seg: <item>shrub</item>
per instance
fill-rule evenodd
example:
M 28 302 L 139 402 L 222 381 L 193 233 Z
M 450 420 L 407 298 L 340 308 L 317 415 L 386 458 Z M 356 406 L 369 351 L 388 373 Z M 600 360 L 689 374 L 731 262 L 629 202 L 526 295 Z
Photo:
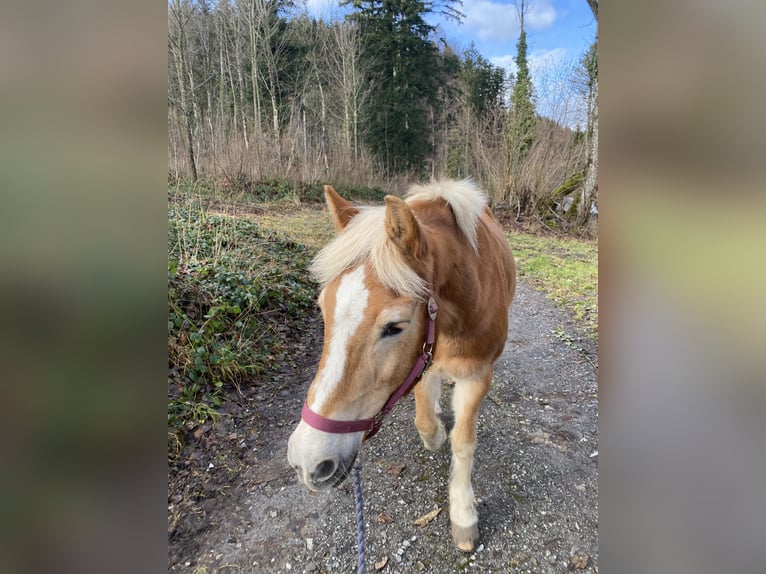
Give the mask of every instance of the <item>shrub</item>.
M 248 220 L 210 213 L 189 193 L 178 189 L 171 193 L 168 211 L 168 354 L 170 371 L 168 413 L 169 437 L 177 452 L 183 429 L 215 419 L 226 388 L 239 389 L 242 382 L 265 372 L 268 366 L 284 349 L 290 326 L 298 324 L 313 307 L 314 288 L 305 271 L 311 254 L 306 246 L 278 238 Z

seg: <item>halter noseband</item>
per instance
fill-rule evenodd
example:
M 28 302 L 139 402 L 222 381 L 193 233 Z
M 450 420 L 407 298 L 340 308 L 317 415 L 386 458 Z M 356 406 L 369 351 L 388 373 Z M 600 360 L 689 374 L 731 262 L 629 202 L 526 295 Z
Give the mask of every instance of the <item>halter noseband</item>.
M 365 440 L 369 439 L 379 431 L 385 418 L 391 411 L 398 400 L 412 388 L 432 362 L 432 355 L 435 338 L 435 320 L 437 315 L 438 307 L 433 297 L 429 297 L 427 305 L 427 315 L 426 336 L 421 353 L 405 380 L 389 398 L 377 414 L 370 418 L 351 421 L 342 421 L 330 419 L 318 414 L 311 410 L 306 402 L 303 406 L 301 416 L 306 423 L 316 429 L 330 433 L 339 434 L 366 431 Z

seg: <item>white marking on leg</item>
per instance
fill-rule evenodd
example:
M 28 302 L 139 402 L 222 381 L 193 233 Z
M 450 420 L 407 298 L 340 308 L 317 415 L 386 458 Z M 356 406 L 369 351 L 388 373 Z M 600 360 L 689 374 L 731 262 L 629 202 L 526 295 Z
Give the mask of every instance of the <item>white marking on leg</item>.
M 438 450 L 443 444 L 446 439 L 446 431 L 442 422 L 437 415 L 441 412 L 439 401 L 441 393 L 442 379 L 441 373 L 432 368 L 426 374 L 425 379 L 420 382 L 416 388 L 416 401 L 422 401 L 421 417 L 425 416 L 427 426 L 425 430 L 430 430 L 431 422 L 436 426 L 435 431 L 430 435 L 424 434 L 419 427 L 418 430 L 426 448 L 430 450 Z M 423 427 L 422 417 L 419 421 Z
M 471 482 L 471 477 L 473 462 L 473 447 L 468 453 L 464 452 L 456 455 L 453 451 L 452 462 L 452 474 L 449 487 L 450 517 L 452 523 L 462 527 L 469 527 L 478 521 L 478 515 L 475 508 L 475 497 Z
M 450 517 L 453 524 L 462 527 L 469 527 L 478 522 L 478 515 L 475 508 L 475 497 L 471 482 L 471 477 L 476 443 L 475 438 L 472 442 L 469 436 L 475 436 L 475 429 L 471 429 L 468 436 L 456 436 L 459 425 L 465 431 L 466 418 L 472 418 L 473 413 L 467 412 L 467 404 L 474 402 L 472 381 L 465 381 L 455 380 L 453 395 L 453 410 L 455 414 L 455 426 L 451 432 L 452 454 L 452 470 L 449 488 L 450 506 Z
M 365 268 L 361 266 L 342 278 L 336 293 L 335 307 L 333 317 L 333 327 L 329 348 L 329 353 L 316 382 L 313 405 L 308 405 L 316 412 L 321 410 L 343 378 L 348 344 L 363 320 L 368 301 L 369 293 L 364 283 L 365 275 Z

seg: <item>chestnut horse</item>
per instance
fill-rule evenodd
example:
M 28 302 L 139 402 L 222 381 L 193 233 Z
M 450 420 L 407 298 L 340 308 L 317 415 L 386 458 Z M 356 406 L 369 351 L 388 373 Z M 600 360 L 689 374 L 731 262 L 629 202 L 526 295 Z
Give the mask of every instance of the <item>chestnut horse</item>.
M 491 384 L 494 362 L 502 352 L 507 335 L 508 311 L 515 292 L 514 260 L 503 232 L 491 216 L 485 197 L 470 181 L 443 181 L 410 188 L 406 200 L 387 195 L 384 207 L 359 207 L 340 197 L 330 185 L 325 187 L 326 200 L 339 233 L 316 257 L 310 270 L 322 287 L 318 300 L 324 320 L 324 344 L 318 370 L 309 389 L 300 422 L 288 441 L 288 460 L 306 487 L 317 492 L 341 483 L 348 474 L 364 440 L 376 432 L 393 403 L 414 384 L 416 409 L 415 424 L 427 450 L 439 450 L 448 435 L 438 415 L 442 379 L 454 381 L 453 401 L 454 425 L 451 431 L 452 462 L 449 492 L 451 530 L 454 543 L 462 551 L 472 551 L 478 539 L 478 519 L 471 479 L 479 407 Z M 432 363 L 419 382 L 419 377 L 432 358 Z

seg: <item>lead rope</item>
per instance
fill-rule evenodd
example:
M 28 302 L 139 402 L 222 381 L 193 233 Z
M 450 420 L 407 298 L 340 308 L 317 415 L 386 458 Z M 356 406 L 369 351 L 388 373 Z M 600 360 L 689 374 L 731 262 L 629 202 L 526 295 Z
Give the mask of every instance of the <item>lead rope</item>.
M 357 532 L 357 548 L 358 552 L 357 569 L 357 574 L 365 574 L 365 537 L 364 524 L 363 505 L 361 483 L 360 474 L 361 464 L 358 464 L 353 467 L 354 483 L 354 494 L 356 510 Z

